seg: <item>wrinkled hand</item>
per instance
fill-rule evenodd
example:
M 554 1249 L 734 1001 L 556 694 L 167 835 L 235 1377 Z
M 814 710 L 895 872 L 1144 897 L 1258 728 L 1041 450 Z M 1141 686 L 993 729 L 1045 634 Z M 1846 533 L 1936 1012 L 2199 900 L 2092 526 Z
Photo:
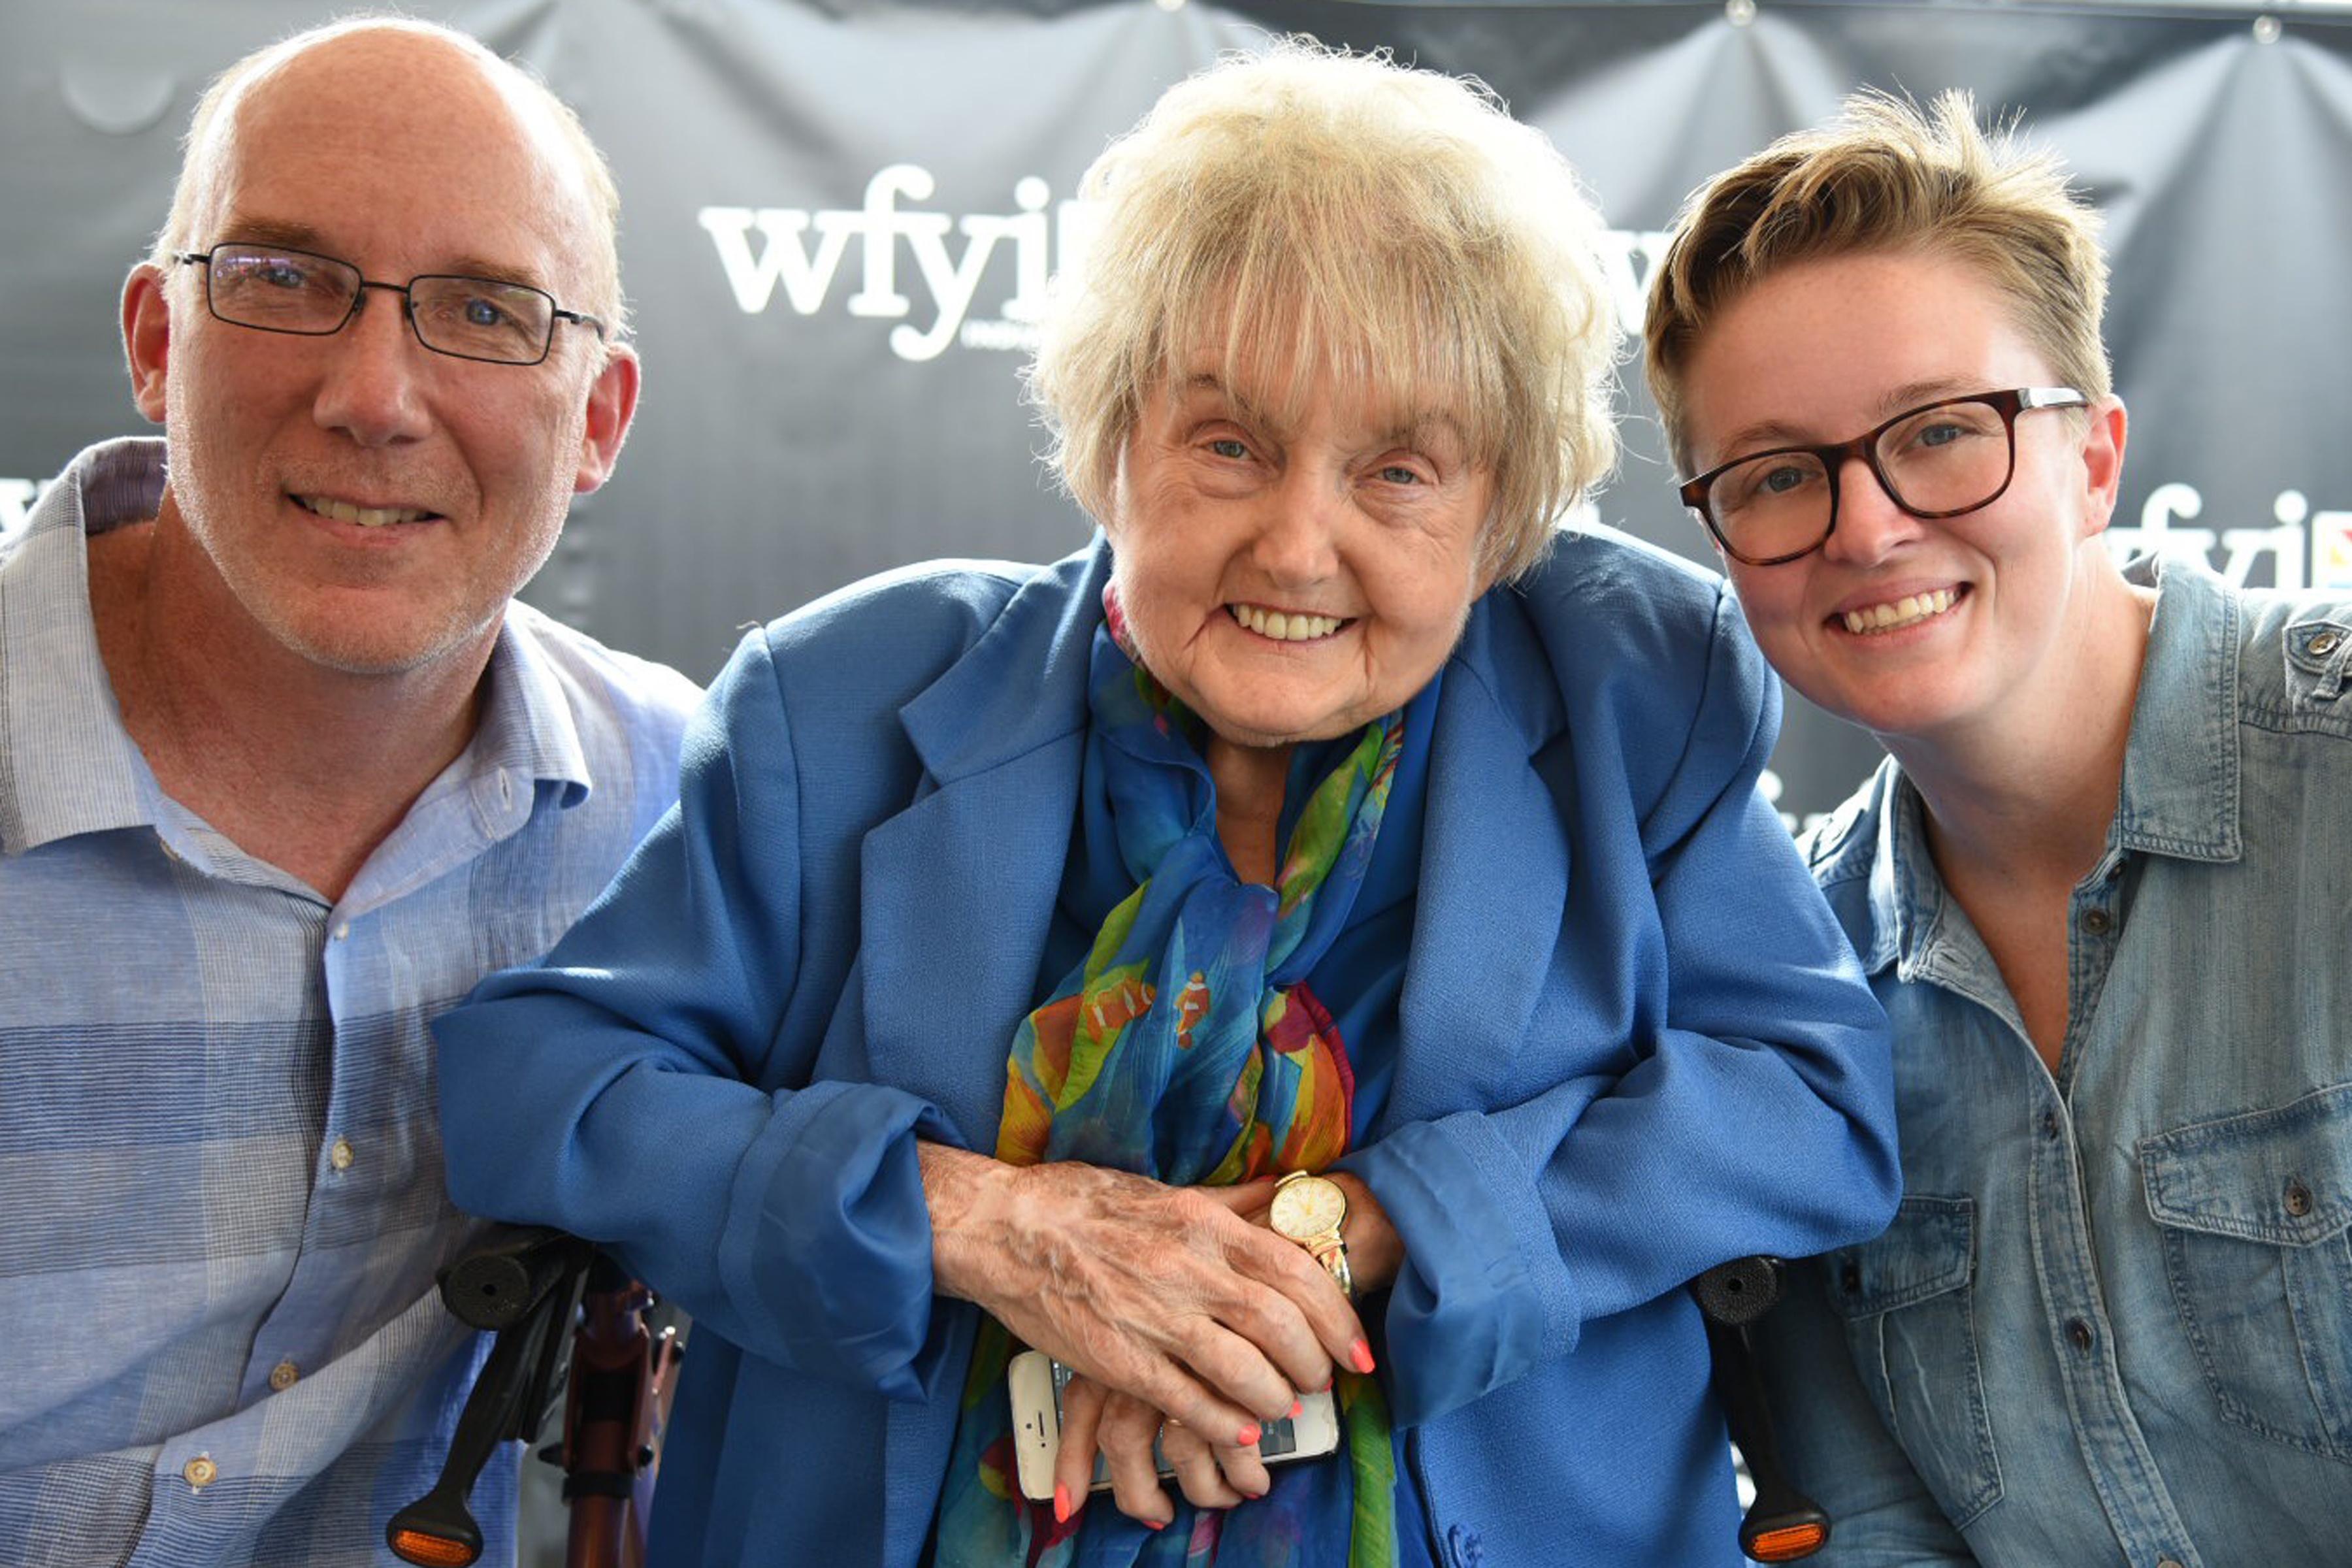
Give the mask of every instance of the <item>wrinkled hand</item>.
M 1087 1499 L 1097 1451 L 1102 1455 L 1112 1487 L 1112 1500 L 1121 1512 L 1156 1527 L 1171 1522 L 1174 1512 L 1156 1469 L 1152 1447 L 1157 1438 L 1185 1498 L 1196 1507 L 1222 1509 L 1265 1496 L 1271 1482 L 1255 1446 L 1213 1445 L 1191 1427 L 1164 1420 L 1160 1412 L 1126 1394 L 1111 1391 L 1082 1374 L 1073 1376 L 1065 1391 L 1055 1475 L 1057 1506 L 1074 1510 Z
M 932 1227 L 935 1289 L 981 1305 L 1020 1339 L 1103 1385 L 1174 1417 L 1195 1434 L 1241 1448 L 1256 1443 L 1258 1423 L 1287 1415 L 1301 1391 L 1328 1388 L 1336 1367 L 1367 1360 L 1361 1323 L 1327 1274 L 1301 1248 L 1244 1219 L 1207 1190 L 1172 1188 L 1143 1177 L 1070 1162 L 1020 1167 L 929 1142 L 919 1146 Z

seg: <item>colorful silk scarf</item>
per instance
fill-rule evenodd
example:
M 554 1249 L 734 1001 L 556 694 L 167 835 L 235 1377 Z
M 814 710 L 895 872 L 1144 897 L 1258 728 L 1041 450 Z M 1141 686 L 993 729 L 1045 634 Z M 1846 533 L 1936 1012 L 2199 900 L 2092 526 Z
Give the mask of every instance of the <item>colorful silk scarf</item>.
M 997 1157 L 1014 1165 L 1068 1159 L 1135 1172 L 1171 1184 L 1233 1184 L 1296 1169 L 1322 1170 L 1348 1149 L 1355 1084 L 1345 1044 L 1304 978 L 1343 929 L 1372 852 L 1404 737 L 1402 710 L 1369 725 L 1298 812 L 1274 888 L 1239 881 L 1217 836 L 1213 790 L 1199 748 L 1205 728 L 1123 650 L 1107 626 L 1091 650 L 1089 766 L 1103 769 L 1120 856 L 1138 886 L 1105 920 L 1086 959 L 1018 1028 L 1012 1046 Z M 1330 1563 L 1344 1538 L 1351 1568 L 1382 1568 L 1395 1559 L 1394 1455 L 1388 1413 L 1376 1381 L 1347 1373 L 1338 1380 L 1346 1459 L 1273 1468 L 1270 1494 L 1228 1512 L 1192 1509 L 1170 1483 L 1176 1524 L 1155 1533 L 1117 1513 L 1105 1496 L 1060 1526 L 1047 1505 L 1026 1502 L 1014 1485 L 1005 1365 L 1018 1346 L 993 1319 L 982 1320 L 943 1494 L 934 1561 L 942 1568 L 1297 1568 Z

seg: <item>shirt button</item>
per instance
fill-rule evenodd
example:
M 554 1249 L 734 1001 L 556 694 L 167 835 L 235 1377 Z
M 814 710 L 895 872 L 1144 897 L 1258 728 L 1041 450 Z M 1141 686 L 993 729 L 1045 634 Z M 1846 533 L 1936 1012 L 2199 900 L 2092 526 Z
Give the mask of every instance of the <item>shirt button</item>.
M 2290 1178 L 2284 1189 L 2284 1200 L 2286 1212 L 2292 1216 L 2300 1218 L 2309 1215 L 2314 1205 L 2310 1189 L 2298 1178 Z
M 2068 1321 L 2065 1331 L 2069 1342 L 2078 1352 L 2087 1352 L 2092 1347 L 2094 1341 L 2093 1331 L 2086 1321 L 2079 1317 Z
M 281 1362 L 272 1369 L 268 1376 L 269 1386 L 275 1391 L 282 1392 L 293 1386 L 299 1377 L 299 1368 L 289 1360 Z
M 2083 926 L 2093 934 L 2103 934 L 2109 930 L 2112 922 L 2111 917 L 2105 910 L 2093 907 L 2083 915 Z
M 2105 873 L 2106 879 L 2112 881 L 2120 879 L 2126 873 L 2127 863 L 2125 858 L 2118 857 L 2108 868 Z
M 344 1138 L 337 1137 L 330 1148 L 329 1158 L 331 1167 L 339 1172 L 348 1170 L 353 1163 L 355 1156 L 352 1145 Z
M 2166 1556 L 2158 1561 L 2155 1568 L 2183 1568 L 2182 1564 L 2169 1556 Z
M 341 942 L 347 939 L 350 933 L 350 923 L 346 921 L 339 924 L 332 932 L 332 940 Z
M 1862 1287 L 1861 1272 L 1856 1263 L 1847 1262 L 1842 1268 L 1839 1278 L 1840 1289 L 1847 1295 L 1858 1294 Z
M 2046 1139 L 2055 1139 L 2060 1133 L 2060 1122 L 2053 1110 L 2045 1110 L 2042 1114 L 2040 1124 L 2042 1134 Z
M 2309 641 L 2308 650 L 2312 655 L 2323 657 L 2334 651 L 2342 642 L 2341 635 L 2332 630 L 2321 631 Z
M 207 1456 L 200 1455 L 188 1460 L 182 1469 L 184 1478 L 192 1489 L 202 1489 L 218 1478 L 217 1467 Z

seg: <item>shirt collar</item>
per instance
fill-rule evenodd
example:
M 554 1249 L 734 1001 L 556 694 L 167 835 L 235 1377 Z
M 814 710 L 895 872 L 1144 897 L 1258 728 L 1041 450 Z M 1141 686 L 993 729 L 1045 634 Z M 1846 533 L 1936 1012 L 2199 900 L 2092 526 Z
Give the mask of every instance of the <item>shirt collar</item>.
M 480 760 L 479 773 L 510 772 L 532 780 L 561 785 L 557 803 L 566 810 L 588 799 L 594 784 L 572 701 L 567 699 L 562 679 L 540 645 L 548 635 L 558 635 L 538 613 L 519 602 L 509 604 L 489 661 L 484 706 L 472 752 Z
M 2232 860 L 2241 854 L 2239 748 L 2235 716 L 2239 686 L 2241 602 L 2236 593 L 2200 563 L 2178 558 L 2143 558 L 2125 568 L 2127 581 L 2161 591 L 2142 665 L 2111 844 L 2123 850 L 2214 861 Z M 1949 901 L 1926 844 L 1923 801 L 1892 757 L 1881 762 L 1845 848 L 1868 850 L 1870 941 L 1861 956 L 1869 973 L 1900 963 L 1906 980 L 1924 961 Z
M 1859 816 L 1845 838 L 1838 858 L 1865 876 L 1870 930 L 1859 955 L 1867 973 L 1876 974 L 1919 949 L 1945 895 L 1925 845 L 1923 807 L 1916 789 L 1892 757 L 1883 758 L 1858 803 Z M 1835 879 L 1839 870 L 1817 867 L 1817 876 Z
M 2134 584 L 2159 589 L 2128 741 L 2115 834 L 2122 848 L 2210 861 L 2235 860 L 2241 853 L 2239 701 L 2242 603 L 2238 594 L 2200 563 L 2184 558 L 2150 558 L 2133 562 L 2125 574 Z
M 152 437 L 113 440 L 84 449 L 45 492 L 0 563 L 0 852 L 14 855 L 67 837 L 152 825 L 157 817 L 152 776 L 124 728 L 100 658 L 89 593 L 87 540 L 109 529 L 153 518 L 164 482 L 164 443 Z

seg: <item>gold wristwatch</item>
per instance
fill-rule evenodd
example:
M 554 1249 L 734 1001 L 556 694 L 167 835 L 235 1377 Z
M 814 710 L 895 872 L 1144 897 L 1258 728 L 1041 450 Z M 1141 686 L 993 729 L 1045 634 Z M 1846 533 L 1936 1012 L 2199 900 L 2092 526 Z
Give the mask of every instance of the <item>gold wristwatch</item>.
M 1267 1218 L 1274 1232 L 1307 1249 L 1336 1280 L 1344 1295 L 1352 1296 L 1352 1277 L 1341 1228 L 1349 1209 L 1344 1190 L 1325 1176 L 1293 1171 L 1277 1181 Z

